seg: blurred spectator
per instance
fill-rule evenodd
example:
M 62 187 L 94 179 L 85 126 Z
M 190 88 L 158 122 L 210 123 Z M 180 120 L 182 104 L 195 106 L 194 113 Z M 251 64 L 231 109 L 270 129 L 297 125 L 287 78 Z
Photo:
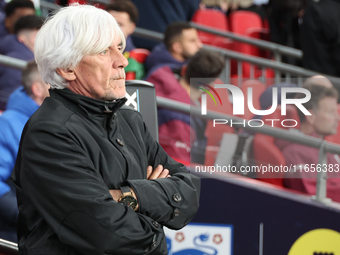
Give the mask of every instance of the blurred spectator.
M 270 29 L 270 37 L 272 42 L 291 47 L 299 49 L 301 48 L 300 41 L 300 25 L 308 0 L 270 0 L 267 9 L 268 20 Z M 284 57 L 283 61 L 294 65 L 301 64 L 299 61 L 294 58 L 288 57 Z
M 323 86 L 329 88 L 333 88 L 333 84 L 332 83 L 329 79 L 324 76 L 320 75 L 314 75 L 314 76 L 307 78 L 304 82 L 304 87 L 308 87 L 314 85 L 318 85 Z
M 210 8 L 216 8 L 221 10 L 226 13 L 228 10 L 229 9 L 236 9 L 236 5 L 232 5 L 236 2 L 233 0 L 202 0 L 201 4 L 200 2 L 200 7 L 201 9 Z
M 137 22 L 137 27 L 143 28 L 162 33 L 165 31 L 168 25 L 178 21 L 190 21 L 192 17 L 195 12 L 199 7 L 200 0 L 168 0 L 164 1 L 154 0 L 132 0 L 137 7 L 141 15 L 138 24 Z M 144 48 L 150 50 L 157 44 L 154 40 L 143 39 L 138 37 L 134 37 L 134 42 L 138 48 Z
M 16 24 L 15 23 L 14 35 L 8 35 L 3 39 L 3 43 L 0 49 L 1 54 L 12 57 L 27 61 L 34 59 L 33 51 L 35 42 L 36 35 L 43 23 L 42 18 L 34 15 L 31 15 L 20 18 Z M 21 70 L 19 70 L 3 66 L 0 66 L 0 90 L 1 94 L 0 99 L 0 110 L 4 110 L 8 98 L 11 93 L 17 88 L 21 85 Z
M 301 28 L 301 48 L 303 51 L 303 67 L 322 73 L 340 77 L 340 1 L 334 0 L 322 0 L 320 1 L 311 1 L 305 11 Z
M 190 78 L 212 78 L 211 81 L 218 77 L 224 67 L 225 62 L 221 56 L 217 53 L 204 50 L 199 50 L 189 61 L 187 67 L 185 64 L 181 69 L 179 79 L 168 66 L 161 67 L 151 74 L 148 81 L 155 85 L 156 95 L 177 101 L 183 103 L 195 105 L 199 105 L 199 101 L 202 91 L 198 87 L 190 83 Z M 202 119 L 182 113 L 160 108 L 162 109 L 158 109 L 159 135 L 160 144 L 168 154 L 172 157 L 189 162 L 191 153 L 192 161 L 198 163 L 204 163 L 204 152 L 206 144 L 206 138 L 204 134 L 206 123 Z
M 17 242 L 16 231 L 16 225 L 18 213 L 16 196 L 14 187 L 9 183 L 9 179 L 16 160 L 21 134 L 25 124 L 31 115 L 36 111 L 43 101 L 49 94 L 48 89 L 49 86 L 42 81 L 35 62 L 29 62 L 23 72 L 22 79 L 22 83 L 24 86 L 19 88 L 12 93 L 8 101 L 7 108 L 0 117 L 0 174 L 0 238 L 14 242 Z
M 265 8 L 263 8 L 261 4 L 255 4 L 255 1 L 253 0 L 233 0 L 237 3 L 234 4 L 237 9 L 237 10 L 241 10 L 254 12 L 258 14 L 262 19 L 266 18 L 266 13 Z
M 33 15 L 35 14 L 35 10 L 33 2 L 28 0 L 14 0 L 6 4 L 4 8 L 5 16 L 1 15 L 0 16 L 1 20 L 0 21 L 0 39 L 9 34 L 15 33 L 14 32 L 14 26 L 15 24 L 21 17 L 29 15 Z
M 127 0 L 115 0 L 114 2 L 106 7 L 106 11 L 108 11 L 116 20 L 118 24 L 123 32 L 126 39 L 126 44 L 125 51 L 131 51 L 131 50 L 136 48 L 133 43 L 132 38 L 131 40 L 131 35 L 134 31 L 139 17 L 138 9 L 136 7 L 131 1 Z
M 332 135 L 337 133 L 337 129 L 339 118 L 337 107 L 338 93 L 335 89 L 322 85 L 315 84 L 319 80 L 314 78 L 314 84 L 309 84 L 303 86 L 311 92 L 311 99 L 303 106 L 313 115 L 304 115 L 299 109 L 298 111 L 300 122 L 300 132 L 303 134 L 323 139 L 326 135 Z M 276 144 L 282 152 L 286 160 L 286 165 L 290 166 L 291 165 L 296 167 L 296 172 L 293 176 L 299 178 L 284 178 L 284 186 L 286 187 L 312 195 L 316 193 L 317 172 L 305 171 L 304 170 L 305 163 L 310 168 L 314 163 L 315 169 L 318 163 L 318 159 L 319 149 L 303 145 L 280 140 L 276 140 Z M 327 196 L 335 201 L 340 202 L 340 179 L 333 176 L 334 170 L 333 173 L 328 173 Z M 340 163 L 338 155 L 327 153 L 327 164 L 335 168 Z M 306 96 L 298 92 L 295 98 L 302 98 Z
M 249 0 L 202 0 L 200 7 L 201 9 L 210 8 L 216 8 L 221 10 L 226 13 L 231 12 L 237 10 L 245 10 L 254 12 L 260 15 L 262 19 L 266 16 L 265 9 L 261 7 L 262 5 L 267 3 L 269 1 L 263 0 L 259 1 Z
M 135 50 L 136 48 L 132 41 L 131 36 L 135 30 L 137 21 L 138 21 L 139 15 L 138 9 L 136 7 L 130 0 L 116 0 L 111 4 L 106 7 L 106 11 L 108 11 L 116 20 L 118 24 L 123 32 L 126 39 L 126 46 L 124 50 L 124 55 L 128 60 L 129 64 L 124 68 L 127 75 L 126 78 L 129 79 L 142 79 L 145 74 L 144 63 L 146 55 L 150 53 L 149 51 L 142 49 L 143 52 L 145 52 L 145 56 L 142 58 L 142 62 L 140 58 L 136 58 L 131 51 Z M 133 78 L 129 77 L 130 71 L 134 74 Z
M 266 110 L 270 108 L 272 106 L 273 102 L 273 88 L 277 88 L 277 95 L 276 93 L 277 100 L 277 104 L 280 105 L 281 105 L 281 90 L 282 88 L 293 87 L 297 87 L 297 84 L 293 83 L 284 82 L 282 83 L 274 84 L 273 86 L 269 86 L 261 95 L 259 99 L 261 107 L 261 110 Z M 295 94 L 296 93 L 287 93 L 286 96 L 288 98 L 294 98 Z M 262 118 L 262 116 L 259 116 L 259 118 Z
M 179 68 L 183 65 L 184 61 L 195 54 L 202 46 L 202 44 L 198 36 L 197 30 L 187 23 L 183 22 L 175 22 L 167 27 L 166 31 L 165 31 L 163 43 L 159 44 L 154 48 L 149 56 L 146 61 L 145 66 L 149 74 L 151 69 L 155 69 L 162 65 L 168 65 L 172 68 Z

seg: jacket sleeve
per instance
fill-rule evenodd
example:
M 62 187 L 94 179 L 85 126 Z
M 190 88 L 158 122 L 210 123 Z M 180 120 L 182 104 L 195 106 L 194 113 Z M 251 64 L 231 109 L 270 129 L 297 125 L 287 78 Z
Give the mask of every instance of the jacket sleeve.
M 43 124 L 37 123 L 25 130 L 20 146 L 18 159 L 16 163 L 16 183 L 22 196 L 28 198 L 39 213 L 58 236 L 62 242 L 71 246 L 81 254 L 167 254 L 164 233 L 159 225 L 155 223 L 153 219 L 120 204 L 113 200 L 99 172 L 94 167 L 90 158 L 77 142 L 76 138 L 62 125 L 49 122 Z
M 15 141 L 11 141 L 10 128 L 7 123 L 7 122 L 0 119 L 0 197 L 9 192 L 10 191 L 10 187 L 9 186 L 6 182 L 10 176 L 14 165 L 15 157 L 13 154 L 13 152 L 10 147 L 11 147 L 11 142 L 15 143 L 13 142 Z M 8 134 L 6 134 L 6 130 L 9 130 Z
M 147 128 L 144 123 L 145 134 L 144 135 L 147 148 L 149 163 L 154 169 L 158 165 L 163 165 L 164 168 L 169 170 L 171 177 L 154 180 L 130 180 L 128 181 L 130 185 L 134 190 L 137 196 L 139 204 L 139 212 L 172 229 L 178 229 L 182 228 L 192 220 L 196 213 L 199 206 L 200 184 L 200 179 L 194 176 L 187 171 L 185 166 L 177 162 L 167 155 L 163 149 L 151 136 Z

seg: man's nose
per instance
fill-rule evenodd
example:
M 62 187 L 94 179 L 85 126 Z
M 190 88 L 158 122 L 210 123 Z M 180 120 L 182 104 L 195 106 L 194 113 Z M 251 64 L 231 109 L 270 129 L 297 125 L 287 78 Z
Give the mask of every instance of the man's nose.
M 125 57 L 122 52 L 118 52 L 120 53 L 117 53 L 115 57 L 117 58 L 113 61 L 114 68 L 124 68 L 128 65 L 128 61 Z

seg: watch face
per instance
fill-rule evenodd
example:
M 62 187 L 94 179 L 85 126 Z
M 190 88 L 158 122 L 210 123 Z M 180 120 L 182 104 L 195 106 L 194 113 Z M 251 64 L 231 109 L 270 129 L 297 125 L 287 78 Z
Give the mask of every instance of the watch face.
M 126 196 L 122 198 L 121 197 L 120 203 L 124 204 L 125 206 L 129 206 L 130 208 L 135 209 L 137 205 L 137 203 L 136 199 L 132 196 Z

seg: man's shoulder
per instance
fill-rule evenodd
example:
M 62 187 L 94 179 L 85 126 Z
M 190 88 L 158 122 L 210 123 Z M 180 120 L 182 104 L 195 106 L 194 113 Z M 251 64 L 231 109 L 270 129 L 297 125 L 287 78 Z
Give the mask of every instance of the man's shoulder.
M 289 144 L 283 148 L 282 152 L 286 160 L 287 165 L 288 164 L 310 164 L 316 162 L 317 162 L 318 156 L 318 149 L 304 145 L 296 143 L 291 143 Z
M 130 106 L 124 105 L 119 109 L 117 110 L 117 114 L 118 112 L 125 120 L 129 122 L 132 121 L 143 121 L 141 113 Z
M 32 116 L 30 119 L 30 124 L 31 126 L 37 123 L 41 123 L 48 122 L 63 125 L 65 125 L 68 120 L 74 113 L 59 101 L 54 99 L 55 98 L 47 97 L 43 103 L 39 108 Z

